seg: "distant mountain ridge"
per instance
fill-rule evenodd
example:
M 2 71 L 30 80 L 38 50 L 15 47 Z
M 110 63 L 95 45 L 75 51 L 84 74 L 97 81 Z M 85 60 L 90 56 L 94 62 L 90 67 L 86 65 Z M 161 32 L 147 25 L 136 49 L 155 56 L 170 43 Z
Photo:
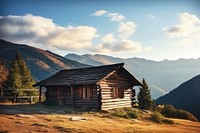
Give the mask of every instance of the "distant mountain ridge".
M 155 101 L 158 104 L 170 104 L 177 108 L 179 108 L 187 110 L 195 115 L 199 120 L 200 118 L 200 74 L 183 83 L 179 86 L 173 90 L 171 91 L 167 94 L 159 98 Z
M 145 78 L 145 79 L 150 87 L 152 95 L 153 98 L 157 98 L 165 94 L 182 83 L 188 79 L 193 77 L 199 73 L 200 73 L 200 58 L 196 59 L 181 59 L 170 61 L 172 60 L 155 61 L 151 60 L 147 60 L 143 58 L 135 58 L 137 57 L 125 59 L 121 58 L 117 58 L 110 56 L 103 55 L 97 54 L 93 55 L 87 54 L 83 55 L 71 54 L 67 54 L 65 57 L 69 59 L 77 61 L 83 63 L 96 66 L 100 65 L 118 63 L 123 62 L 125 63 L 125 67 L 134 75 L 139 79 Z
M 33 78 L 38 81 L 46 78 L 54 74 L 60 70 L 63 69 L 78 68 L 82 67 L 86 67 L 90 66 L 88 65 L 67 59 L 61 56 L 54 53 L 37 48 L 25 45 L 12 43 L 7 41 L 1 40 L 0 41 L 0 58 L 4 60 L 6 64 L 6 65 L 8 68 L 10 64 L 13 59 L 14 59 L 17 52 L 20 52 L 25 60 L 28 67 L 31 71 Z

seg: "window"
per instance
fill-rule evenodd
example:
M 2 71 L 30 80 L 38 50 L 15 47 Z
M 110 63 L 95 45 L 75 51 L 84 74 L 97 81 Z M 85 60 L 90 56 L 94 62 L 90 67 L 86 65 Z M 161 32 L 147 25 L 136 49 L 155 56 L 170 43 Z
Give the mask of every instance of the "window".
M 113 93 L 113 98 L 124 98 L 124 89 L 120 88 L 114 88 L 112 89 Z
M 82 98 L 86 99 L 90 99 L 92 96 L 92 92 L 91 88 L 87 87 L 83 87 L 82 90 Z

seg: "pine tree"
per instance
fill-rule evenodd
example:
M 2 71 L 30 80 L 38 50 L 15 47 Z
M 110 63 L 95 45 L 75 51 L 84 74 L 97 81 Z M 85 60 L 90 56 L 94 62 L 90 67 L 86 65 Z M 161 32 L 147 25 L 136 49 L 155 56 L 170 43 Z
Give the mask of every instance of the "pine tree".
M 0 59 L 0 89 L 3 87 L 8 75 L 8 72 L 3 61 L 3 60 Z
M 150 94 L 150 90 L 144 78 L 143 81 L 142 80 L 143 84 L 143 85 L 144 86 L 140 87 L 140 91 L 138 95 L 139 108 L 142 109 L 149 110 L 151 108 L 152 104 L 151 95 Z
M 36 95 L 36 92 L 32 91 L 24 91 L 24 89 L 33 89 L 35 88 L 31 86 L 35 83 L 31 76 L 31 72 L 30 71 L 27 67 L 25 62 L 20 53 L 17 53 L 16 56 L 15 60 L 11 63 L 11 66 L 9 72 L 7 83 L 7 88 L 12 89 L 14 90 L 12 91 L 11 91 L 10 95 L 22 96 L 26 95 L 28 96 L 32 95 Z
M 22 85 L 21 88 L 26 89 L 33 89 L 35 88 L 31 85 L 35 84 L 35 82 L 32 78 L 30 70 L 27 68 L 25 61 L 22 57 L 21 54 L 17 53 L 16 56 L 16 60 L 18 61 L 19 69 L 20 67 L 21 82 Z M 27 95 L 35 95 L 35 92 L 31 91 L 27 91 L 26 94 Z
M 22 94 L 22 90 L 21 92 L 22 87 L 21 78 L 20 71 L 17 60 L 14 60 L 11 64 L 11 66 L 9 70 L 9 73 L 6 85 L 9 90 L 10 88 L 12 91 L 6 95 L 8 95 L 21 96 Z

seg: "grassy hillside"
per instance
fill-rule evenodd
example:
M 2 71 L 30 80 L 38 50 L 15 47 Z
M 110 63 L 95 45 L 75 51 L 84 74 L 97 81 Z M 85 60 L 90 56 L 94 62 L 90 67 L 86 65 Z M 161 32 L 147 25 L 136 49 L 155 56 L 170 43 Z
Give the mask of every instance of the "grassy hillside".
M 4 60 L 6 64 L 7 67 L 9 67 L 9 65 L 13 59 L 14 59 L 17 52 L 20 52 L 25 60 L 28 67 L 31 71 L 32 75 L 33 76 L 35 80 L 41 80 L 48 77 L 62 69 L 78 68 L 82 67 L 86 67 L 89 66 L 75 61 L 70 60 L 58 55 L 53 53 L 49 51 L 47 51 L 33 47 L 32 47 L 25 45 L 20 44 L 16 44 L 2 40 L 0 40 L 0 58 Z
M 160 132 L 179 133 L 196 133 L 200 132 L 200 123 L 186 120 L 176 119 L 170 119 L 176 123 L 172 124 L 159 124 L 150 120 L 151 112 L 142 112 L 135 109 L 139 116 L 135 119 L 129 118 L 122 118 L 111 114 L 106 112 L 81 112 L 65 107 L 53 107 L 41 105 L 0 105 L 1 108 L 0 113 L 0 132 L 14 133 L 17 132 L 25 133 L 30 132 L 34 133 L 37 132 L 47 132 L 60 133 L 64 132 L 71 133 L 86 133 L 90 132 L 95 133 L 129 133 L 142 132 L 147 133 L 145 132 L 154 133 Z M 71 117 L 81 117 L 87 119 L 80 121 L 71 121 Z

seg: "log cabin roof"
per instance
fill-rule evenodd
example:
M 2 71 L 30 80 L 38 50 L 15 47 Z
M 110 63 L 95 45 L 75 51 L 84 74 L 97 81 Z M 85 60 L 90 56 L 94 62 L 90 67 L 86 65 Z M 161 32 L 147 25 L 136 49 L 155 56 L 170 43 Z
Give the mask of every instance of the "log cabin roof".
M 117 71 L 117 70 L 122 69 L 126 74 L 130 80 L 134 85 L 142 85 L 138 80 L 123 67 L 124 65 L 124 63 L 118 63 L 120 64 L 107 65 L 94 67 L 82 68 L 76 69 L 72 69 L 62 70 L 48 78 L 41 81 L 35 84 L 34 86 L 53 86 L 68 85 L 72 85 L 89 84 L 95 84 L 99 82 L 105 78 L 108 77 Z

